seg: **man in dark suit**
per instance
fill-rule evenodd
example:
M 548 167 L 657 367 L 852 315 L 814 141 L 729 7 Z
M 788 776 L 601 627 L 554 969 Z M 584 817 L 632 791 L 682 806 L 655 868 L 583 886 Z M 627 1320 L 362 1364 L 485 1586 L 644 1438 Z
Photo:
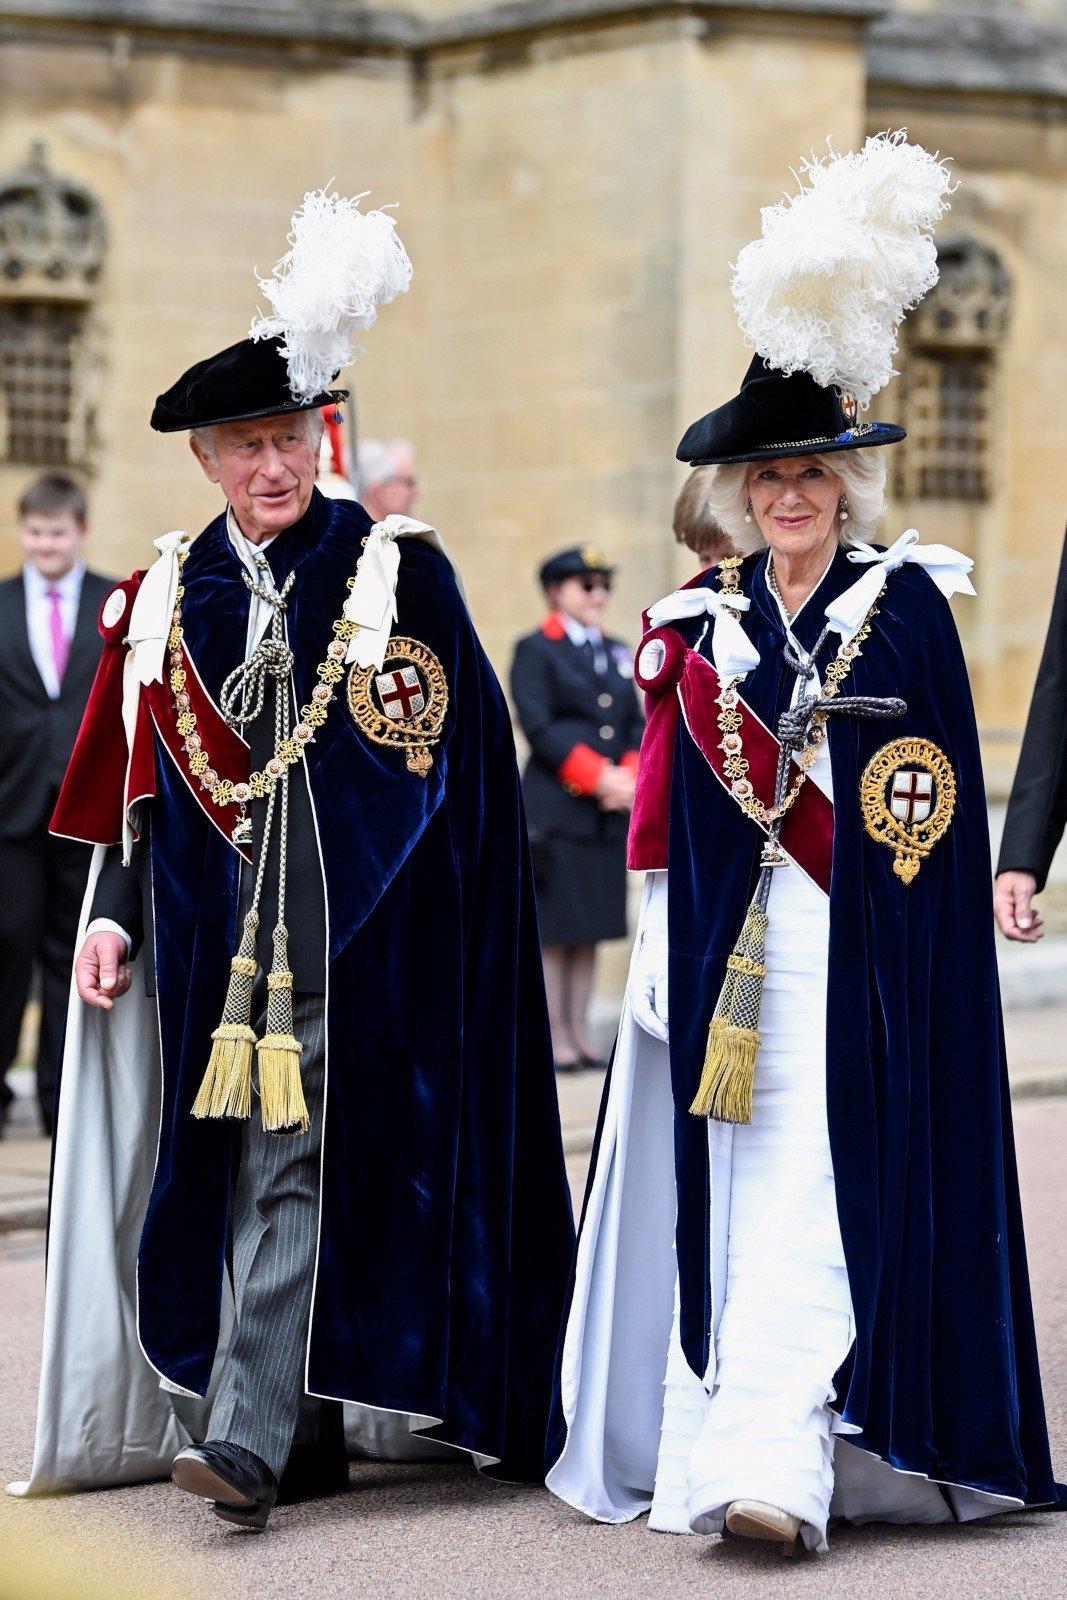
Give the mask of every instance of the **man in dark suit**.
M 82 556 L 89 524 L 85 491 L 78 481 L 63 473 L 49 473 L 36 480 L 21 497 L 18 510 L 25 563 L 21 573 L 0 583 L 0 874 L 0 1112 L 0 1125 L 14 1096 L 3 1077 L 16 1056 L 22 1020 L 35 963 L 41 972 L 41 1017 L 37 1063 L 37 1098 L 45 1131 L 51 1132 L 56 1078 L 79 913 L 91 853 L 86 845 L 49 836 L 48 824 L 88 698 L 101 648 L 96 616 L 112 582 L 86 569 Z
M 1011 940 L 1034 943 L 1043 937 L 1042 918 L 1032 905 L 1033 896 L 1043 889 L 1067 820 L 1067 547 L 1065 543 L 1055 590 L 1051 619 L 1038 672 L 1006 816 L 995 885 L 994 908 L 1000 930 Z

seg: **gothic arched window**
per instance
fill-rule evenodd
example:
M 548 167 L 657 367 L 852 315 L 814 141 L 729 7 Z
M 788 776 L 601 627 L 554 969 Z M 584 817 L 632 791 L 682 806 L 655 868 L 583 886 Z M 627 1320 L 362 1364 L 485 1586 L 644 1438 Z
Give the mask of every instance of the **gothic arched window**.
M 1010 315 L 1010 280 L 996 252 L 973 239 L 944 244 L 938 251 L 940 282 L 908 319 L 901 382 L 904 421 L 909 433 L 895 460 L 895 493 L 903 500 L 942 499 L 973 502 L 985 501 L 992 495 L 994 418 L 998 350 L 1006 334 Z
M 35 145 L 25 169 L 0 177 L 0 460 L 27 466 L 90 465 L 95 433 L 95 362 L 91 355 L 93 303 L 106 252 L 106 230 L 100 205 L 85 188 L 50 173 L 43 146 Z

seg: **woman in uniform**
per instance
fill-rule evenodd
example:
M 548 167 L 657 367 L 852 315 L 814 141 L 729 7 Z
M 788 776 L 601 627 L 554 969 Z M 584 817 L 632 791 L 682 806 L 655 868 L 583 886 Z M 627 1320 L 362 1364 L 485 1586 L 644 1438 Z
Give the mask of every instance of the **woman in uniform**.
M 545 979 L 557 1071 L 599 1065 L 586 1028 L 597 942 L 626 936 L 626 836 L 644 719 L 633 686 L 632 652 L 626 644 L 603 633 L 602 623 L 614 572 L 599 550 L 585 546 L 563 550 L 544 562 L 538 575 L 550 609 L 539 630 L 518 640 L 511 672 L 511 694 L 531 754 L 524 775 L 524 797 L 534 856 Z

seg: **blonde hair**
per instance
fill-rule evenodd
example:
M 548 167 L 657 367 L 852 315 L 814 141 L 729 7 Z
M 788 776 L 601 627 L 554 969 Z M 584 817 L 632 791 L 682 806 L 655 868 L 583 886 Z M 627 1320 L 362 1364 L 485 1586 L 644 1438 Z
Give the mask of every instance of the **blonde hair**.
M 846 545 L 874 538 L 885 515 L 886 463 L 882 447 L 811 455 L 811 460 L 839 477 L 849 510 L 848 521 L 837 523 L 839 543 Z M 739 552 L 752 553 L 766 546 L 755 520 L 746 523 L 749 473 L 774 461 L 723 464 L 716 466 L 707 493 L 708 511 L 720 524 Z
M 675 502 L 672 525 L 676 541 L 683 544 L 700 557 L 708 556 L 719 560 L 734 552 L 730 538 L 709 509 L 708 498 L 714 476 L 715 468 L 701 465 L 690 472 Z

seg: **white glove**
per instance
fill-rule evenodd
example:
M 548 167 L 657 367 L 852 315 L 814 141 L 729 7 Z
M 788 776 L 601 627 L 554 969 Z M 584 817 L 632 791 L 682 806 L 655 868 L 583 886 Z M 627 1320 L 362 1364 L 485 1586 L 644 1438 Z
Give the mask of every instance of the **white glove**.
M 666 871 L 658 871 L 650 875 L 652 880 L 643 910 L 638 935 L 638 945 L 633 959 L 628 987 L 630 1004 L 636 1021 L 649 1035 L 665 1043 L 668 1038 L 668 949 L 666 916 L 667 896 Z

